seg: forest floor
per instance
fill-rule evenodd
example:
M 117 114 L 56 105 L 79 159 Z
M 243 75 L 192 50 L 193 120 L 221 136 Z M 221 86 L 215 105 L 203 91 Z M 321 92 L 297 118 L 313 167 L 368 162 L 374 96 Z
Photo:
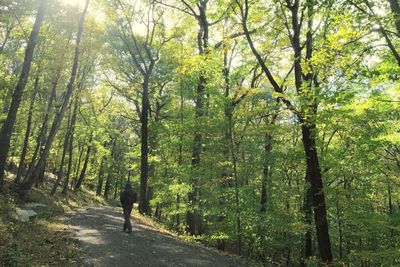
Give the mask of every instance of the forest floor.
M 81 260 L 83 266 L 155 266 L 251 266 L 251 263 L 246 263 L 240 259 L 225 255 L 213 249 L 207 248 L 201 245 L 192 243 L 176 237 L 166 231 L 161 230 L 136 214 L 132 217 L 133 232 L 129 234 L 122 232 L 123 221 L 122 210 L 120 207 L 111 207 L 104 206 L 100 207 L 94 207 L 82 208 L 67 214 L 64 219 L 65 223 L 69 225 L 72 230 L 76 232 L 76 236 L 79 240 L 78 244 L 82 249 L 84 254 Z

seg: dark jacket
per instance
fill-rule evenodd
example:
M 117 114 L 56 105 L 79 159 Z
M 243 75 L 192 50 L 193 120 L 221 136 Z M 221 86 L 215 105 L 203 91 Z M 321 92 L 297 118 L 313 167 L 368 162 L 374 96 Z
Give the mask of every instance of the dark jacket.
M 136 193 L 132 190 L 131 186 L 128 184 L 125 188 L 125 190 L 121 193 L 120 198 L 120 200 L 122 207 L 127 207 L 132 208 L 134 202 L 135 203 L 137 201 L 137 197 Z

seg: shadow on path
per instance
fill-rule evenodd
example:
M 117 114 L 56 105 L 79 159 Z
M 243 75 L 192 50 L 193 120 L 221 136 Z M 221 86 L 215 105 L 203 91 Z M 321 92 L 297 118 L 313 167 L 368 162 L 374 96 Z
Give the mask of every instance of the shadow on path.
M 76 233 L 79 243 L 86 255 L 83 261 L 83 266 L 96 266 L 103 267 L 119 266 L 117 267 L 132 266 L 144 267 L 173 266 L 247 266 L 237 260 L 220 254 L 216 252 L 200 246 L 188 243 L 184 241 L 161 233 L 154 229 L 135 220 L 132 220 L 133 230 L 132 234 L 127 234 L 122 231 L 123 222 L 122 209 L 115 207 L 98 207 L 94 208 L 80 209 L 76 213 L 72 214 L 70 221 L 71 227 Z

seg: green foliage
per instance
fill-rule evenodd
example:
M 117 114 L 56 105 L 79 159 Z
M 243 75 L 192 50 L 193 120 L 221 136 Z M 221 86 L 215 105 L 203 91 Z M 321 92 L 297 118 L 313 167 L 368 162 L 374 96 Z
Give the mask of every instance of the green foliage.
M 293 47 L 292 10 L 280 1 L 250 1 L 247 23 L 254 46 L 282 91 L 276 91 L 257 62 L 243 33 L 240 5 L 245 1 L 209 1 L 205 14 L 209 23 L 208 46 L 204 54 L 198 52 L 198 35 L 204 33 L 204 27 L 200 29 L 197 1 L 165 1 L 167 5 L 145 1 L 125 1 L 105 0 L 95 2 L 86 19 L 78 72 L 73 99 L 77 98 L 78 108 L 73 137 L 70 180 L 74 183 L 80 176 L 87 151 L 91 148 L 82 190 L 68 195 L 69 204 L 93 204 L 93 199 L 84 197 L 87 189 L 99 189 L 99 197 L 106 195 L 105 187 L 108 183 L 108 203 L 118 204 L 118 194 L 129 179 L 139 192 L 140 178 L 142 88 L 145 78 L 149 79 L 149 197 L 152 214 L 169 228 L 184 235 L 187 228 L 186 216 L 188 212 L 199 212 L 204 234 L 186 238 L 217 246 L 224 244 L 227 251 L 238 252 L 241 239 L 241 253 L 267 265 L 271 263 L 278 265 L 303 263 L 307 266 L 319 266 L 315 225 L 305 220 L 305 195 L 309 185 L 305 178 L 306 162 L 302 140 L 302 126 L 315 124 L 314 136 L 322 174 L 334 263 L 340 266 L 399 266 L 400 224 L 399 200 L 400 196 L 399 65 L 382 32 L 383 28 L 397 50 L 400 42 L 389 4 L 384 1 L 340 1 L 300 1 L 302 23 L 299 34 L 301 50 L 300 63 L 302 85 L 296 85 Z M 70 75 L 77 25 L 77 8 L 49 0 L 48 14 L 41 30 L 33 64 L 19 111 L 8 158 L 10 165 L 17 166 L 22 149 L 31 99 L 36 94 L 26 158 L 26 169 L 31 161 L 35 162 L 35 149 L 42 150 L 40 134 L 53 86 L 57 82 L 55 103 L 50 109 L 46 134 L 63 100 Z M 0 126 L 4 120 L 23 61 L 27 31 L 31 28 L 37 1 L 5 1 L 0 11 L 0 45 L 4 44 L 0 57 Z M 51 149 L 45 171 L 56 173 L 63 167 L 63 184 L 69 159 L 68 152 L 64 164 L 60 166 L 65 136 L 71 128 L 67 117 L 72 115 L 74 101 L 72 101 Z M 17 233 L 5 227 L 0 232 L 4 233 L 0 257 L 5 265 L 23 265 L 25 251 L 13 239 Z M 60 205 L 53 205 L 46 190 L 29 192 L 29 200 L 50 204 L 46 217 L 62 211 Z M 200 166 L 194 168 L 192 160 L 195 143 L 195 132 L 201 132 Z M 312 234 L 313 257 L 304 260 L 304 237 L 307 230 Z M 260 211 L 263 185 L 266 193 L 266 211 Z M 188 194 L 195 191 L 198 195 L 196 204 L 188 204 Z M 155 64 L 148 78 L 143 72 L 152 58 Z M 201 80 L 205 83 L 204 93 L 198 96 L 198 87 Z M 35 76 L 39 77 L 39 88 L 34 90 Z M 196 110 L 196 101 L 201 99 L 203 106 Z M 61 202 L 66 203 L 66 197 L 56 195 Z M 306 42 L 310 33 L 313 39 L 311 44 Z M 42 186 L 53 180 L 46 178 Z

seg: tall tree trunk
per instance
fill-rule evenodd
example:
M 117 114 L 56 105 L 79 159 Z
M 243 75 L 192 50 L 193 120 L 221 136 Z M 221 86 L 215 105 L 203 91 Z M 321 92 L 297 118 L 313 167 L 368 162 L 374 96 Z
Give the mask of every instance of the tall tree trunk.
M 221 177 L 220 185 L 221 191 L 220 195 L 218 199 L 219 209 L 218 221 L 221 225 L 225 219 L 226 209 L 226 198 L 227 196 L 226 191 L 228 187 L 231 187 L 230 180 L 229 170 L 228 166 L 223 166 Z M 224 43 L 224 68 L 223 72 L 225 88 L 225 98 L 226 104 L 224 112 L 225 119 L 226 123 L 232 120 L 232 102 L 229 98 L 230 94 L 230 78 L 229 76 L 230 68 L 228 60 L 228 52 Z M 227 162 L 230 160 L 230 147 L 229 122 L 225 126 L 225 132 L 223 140 L 223 153 L 222 151 L 223 160 Z M 217 247 L 220 251 L 225 249 L 225 240 L 219 239 L 217 242 Z
M 264 139 L 264 157 L 263 174 L 261 184 L 260 210 L 260 214 L 265 214 L 267 210 L 268 194 L 268 190 L 267 186 L 270 181 L 271 173 L 271 159 L 272 145 L 273 137 L 271 131 L 267 131 L 265 134 Z M 273 114 L 271 119 L 270 121 L 268 117 L 266 117 L 265 121 L 267 127 L 275 124 L 275 121 L 277 117 L 277 114 Z
M 304 190 L 305 193 L 303 206 L 304 218 L 305 223 L 307 227 L 305 235 L 305 259 L 307 259 L 313 256 L 312 245 L 312 228 L 311 230 L 312 222 L 312 193 L 310 185 L 310 174 L 308 168 L 306 171 L 306 187 Z
M 200 192 L 199 193 L 198 176 L 199 176 L 195 171 L 193 172 L 196 177 L 191 177 L 192 190 L 188 193 L 189 209 L 186 216 L 187 224 L 187 231 L 192 235 L 199 235 L 201 232 L 199 221 L 201 220 L 198 208 L 196 206 L 198 205 Z M 196 131 L 194 137 L 194 143 L 192 153 L 192 160 L 191 165 L 194 170 L 198 170 L 200 163 L 202 135 L 199 125 L 196 125 Z M 196 106 L 196 114 L 195 116 L 196 124 L 203 115 L 203 95 L 205 87 L 205 78 L 200 76 L 200 82 L 197 87 Z
M 2 148 L 0 151 L 0 191 L 4 190 L 3 189 L 4 177 L 4 173 L 8 151 L 9 150 L 11 137 L 16 119 L 17 113 L 19 108 L 23 93 L 25 87 L 27 82 L 35 49 L 37 40 L 42 23 L 44 18 L 46 5 L 47 5 L 47 0 L 41 0 L 33 28 L 30 35 L 27 46 L 21 73 L 17 84 L 12 97 L 12 101 L 8 112 L 6 120 L 3 125 L 0 132 L 0 147 Z
M 48 103 L 42 125 L 39 132 L 37 136 L 36 146 L 30 163 L 25 178 L 30 177 L 35 165 L 37 156 L 38 156 L 39 152 L 42 153 L 44 149 L 43 145 L 45 144 L 46 140 L 49 121 L 50 114 L 53 107 L 53 103 L 56 98 L 56 91 L 62 72 L 64 68 L 63 64 L 60 64 L 57 69 L 56 73 L 52 82 L 52 87 Z M 66 52 L 71 40 L 72 36 L 72 31 L 71 31 L 63 53 L 60 59 L 60 62 L 64 60 Z
M 75 168 L 74 172 L 75 172 L 73 180 L 71 182 L 70 186 L 70 190 L 73 190 L 75 186 L 78 179 L 78 177 L 82 161 L 83 151 L 84 153 L 84 147 L 78 144 L 79 150 L 79 156 L 75 164 Z
M 264 136 L 264 144 L 263 146 L 264 150 L 263 175 L 261 181 L 260 209 L 259 211 L 260 215 L 260 220 L 265 220 L 265 214 L 267 213 L 268 201 L 268 190 L 269 190 L 268 186 L 271 181 L 271 166 L 272 156 L 271 158 L 273 136 L 271 131 L 269 129 Z M 258 228 L 258 235 L 260 239 L 261 248 L 263 251 L 265 244 L 265 227 L 263 227 L 264 223 L 260 222 Z M 270 122 L 268 115 L 265 119 L 266 126 L 274 125 L 278 114 L 273 114 Z M 260 257 L 264 258 L 263 252 Z
M 107 199 L 109 198 L 109 194 L 111 185 L 111 175 L 110 171 L 109 171 L 106 182 L 105 186 L 104 195 L 104 199 L 108 200 Z
M 149 202 L 150 196 L 148 193 L 148 184 L 149 174 L 148 157 L 149 153 L 148 134 L 149 101 L 149 85 L 155 63 L 158 61 L 160 50 L 153 47 L 153 37 L 147 38 L 142 42 L 137 39 L 136 34 L 131 31 L 127 34 L 125 30 L 127 27 L 120 24 L 122 28 L 120 37 L 129 51 L 133 63 L 142 76 L 143 80 L 142 87 L 142 97 L 141 110 L 139 115 L 141 124 L 141 132 L 140 136 L 141 140 L 140 192 L 139 199 L 139 213 L 144 214 L 151 215 Z M 153 18 L 151 22 L 149 16 L 147 19 L 147 36 L 154 35 L 158 21 Z M 149 7 L 148 12 L 154 12 L 155 2 L 150 1 L 148 7 Z M 130 17 L 125 16 L 126 23 L 132 27 L 132 22 Z M 125 8 L 119 0 L 118 2 L 121 9 Z M 132 43 L 134 44 L 132 48 Z
M 148 178 L 149 174 L 148 157 L 148 114 L 149 108 L 148 89 L 150 76 L 146 74 L 144 80 L 142 87 L 142 102 L 141 119 L 140 117 L 141 125 L 141 164 L 140 185 L 139 213 L 144 214 L 150 215 L 149 205 L 147 193 L 148 189 Z
M 88 7 L 89 1 L 90 0 L 86 0 L 84 10 L 80 17 L 79 28 L 76 41 L 75 52 L 73 64 L 70 78 L 66 94 L 63 102 L 61 107 L 54 120 L 48 137 L 46 143 L 44 150 L 39 160 L 30 177 L 27 177 L 27 180 L 22 183 L 20 187 L 20 195 L 23 197 L 31 188 L 33 184 L 41 169 L 44 168 L 51 147 L 56 134 L 60 126 L 66 110 L 68 106 L 74 87 L 76 74 L 77 74 L 79 59 L 80 44 L 82 39 L 83 29 L 84 22 Z
M 304 150 L 306 157 L 306 162 L 310 175 L 310 179 L 314 216 L 314 220 L 316 227 L 316 231 L 319 254 L 323 262 L 332 262 L 332 253 L 329 233 L 325 200 L 323 189 L 322 175 L 320 169 L 315 140 L 315 135 L 316 125 L 302 125 L 302 135 Z
M 184 119 L 184 106 L 183 85 L 182 81 L 184 80 L 180 79 L 179 87 L 180 99 L 180 121 L 181 125 L 183 125 Z M 178 152 L 179 150 L 178 159 L 178 166 L 180 169 L 183 163 L 183 133 L 181 132 L 179 136 L 179 143 Z M 181 220 L 179 212 L 178 211 L 176 215 L 175 230 L 180 233 L 180 228 Z M 176 196 L 176 210 L 180 209 L 181 198 L 181 194 L 178 192 Z M 177 183 L 181 183 L 181 180 L 179 175 Z M 181 59 L 183 58 L 182 55 L 183 55 L 182 51 L 183 49 L 181 46 Z
M 269 146 L 266 142 L 266 144 L 264 144 L 264 159 L 263 174 L 261 182 L 261 188 L 260 207 L 260 214 L 265 214 L 267 209 L 267 198 L 268 200 L 267 193 L 267 184 L 269 180 L 269 164 L 268 160 L 265 156 L 269 156 Z M 269 139 L 269 135 L 266 135 L 265 139 Z
M 63 171 L 66 153 L 68 148 L 69 136 L 70 119 L 69 118 L 65 134 L 63 147 L 61 160 L 58 172 L 57 173 L 57 178 L 55 183 L 52 189 L 50 194 L 53 195 L 55 194 L 57 189 L 61 182 L 63 175 Z
M 100 196 L 102 191 L 103 183 L 104 164 L 105 160 L 104 162 L 104 156 L 101 161 L 100 169 L 99 171 L 98 178 L 98 182 L 96 192 L 96 196 Z
M 398 34 L 400 35 L 400 6 L 398 0 L 388 0 L 389 4 L 390 2 L 390 7 L 394 17 L 396 29 Z
M 303 108 L 302 115 L 299 115 L 299 121 L 303 124 L 301 125 L 302 133 L 302 139 L 306 160 L 306 178 L 309 178 L 312 201 L 318 246 L 319 254 L 323 263 L 331 263 L 333 259 L 329 233 L 325 199 L 323 191 L 322 173 L 319 164 L 318 152 L 316 145 L 316 140 L 317 128 L 314 119 L 317 114 L 317 108 L 318 106 L 316 97 L 312 93 L 312 85 L 318 86 L 312 71 L 306 74 L 302 70 L 301 54 L 302 48 L 300 42 L 300 24 L 298 15 L 299 11 L 299 1 L 296 0 L 291 10 L 292 14 L 292 18 L 293 36 L 292 45 L 294 53 L 294 59 L 295 84 L 298 93 L 307 99 L 307 102 Z M 306 51 L 305 58 L 310 61 L 312 57 L 313 45 L 312 27 L 313 21 L 313 0 L 310 0 L 307 4 L 307 18 Z M 303 81 L 308 86 L 310 90 L 303 91 Z M 303 119 L 306 117 L 312 119 Z
M 196 172 L 200 166 L 201 148 L 202 136 L 201 127 L 198 123 L 204 115 L 204 97 L 207 79 L 202 75 L 200 75 L 196 91 L 195 110 L 195 124 L 196 122 L 194 137 L 194 142 L 192 150 L 192 159 L 191 166 L 194 171 L 193 172 L 196 177 L 191 177 L 191 182 L 192 188 L 188 195 L 188 210 L 186 215 L 187 229 L 188 233 L 192 235 L 200 235 L 202 232 L 201 222 L 202 220 L 200 212 L 197 206 L 200 200 L 200 189 L 198 183 L 198 175 Z M 200 14 L 196 18 L 199 25 L 199 29 L 197 39 L 199 54 L 202 55 L 208 53 L 208 45 L 209 25 L 206 14 L 207 4 L 206 0 L 197 5 Z
M 111 178 L 112 178 L 111 174 L 113 171 L 113 166 L 111 165 L 108 169 L 108 173 L 106 183 L 105 185 L 104 196 L 105 199 L 108 199 L 109 195 L 109 193 L 111 185 Z M 115 161 L 114 160 L 115 154 L 115 148 L 117 140 L 115 138 L 112 142 L 111 155 L 111 162 Z
M 71 172 L 72 166 L 73 148 L 73 144 L 75 128 L 76 120 L 78 105 L 78 94 L 75 99 L 75 100 L 71 121 L 70 126 L 68 130 L 69 135 L 68 154 L 68 164 L 66 177 L 64 185 L 62 192 L 63 194 L 67 194 L 68 192 L 68 188 Z
M 379 28 L 381 33 L 385 39 L 386 42 L 393 55 L 397 62 L 398 66 L 400 66 L 400 55 L 398 50 L 398 46 L 395 45 L 389 35 L 389 31 L 387 31 L 382 23 L 378 20 Z M 400 6 L 398 0 L 388 0 L 390 7 L 394 20 L 395 27 L 398 35 L 400 35 Z M 368 1 L 366 1 L 366 3 L 369 9 L 373 15 L 375 15 L 372 7 Z M 367 13 L 365 14 L 369 15 L 371 14 Z
M 86 174 L 87 169 L 90 157 L 92 147 L 93 133 L 92 134 L 91 132 L 90 137 L 88 144 L 88 147 L 86 153 L 84 164 L 79 178 L 75 186 L 75 191 L 79 190 L 83 182 L 84 178 Z
M 44 177 L 47 163 L 46 161 L 44 165 L 43 163 L 43 167 L 40 170 L 36 180 L 35 181 L 35 187 L 38 187 L 44 184 Z
M 118 186 L 119 182 L 118 179 L 121 179 L 120 173 L 117 173 L 118 176 L 115 182 L 114 192 L 114 196 L 113 198 L 114 200 L 117 199 Z
M 153 187 L 148 185 L 147 190 L 147 201 L 148 205 L 150 202 L 152 198 L 153 200 L 154 194 L 154 189 Z M 154 179 L 155 177 L 155 165 L 153 164 L 149 164 L 149 177 Z M 149 204 L 148 210 L 149 215 L 153 214 L 152 213 L 152 208 Z M 150 152 L 149 153 L 150 155 Z
M 307 85 L 311 88 L 312 82 L 316 83 L 314 76 L 311 70 L 307 75 L 303 73 L 301 64 L 302 59 L 301 54 L 303 48 L 306 47 L 306 59 L 310 60 L 312 56 L 313 46 L 313 32 L 312 25 L 313 9 L 314 1 L 310 0 L 307 3 L 307 24 L 306 43 L 304 47 L 300 41 L 301 31 L 301 25 L 299 15 L 300 0 L 294 0 L 292 4 L 289 0 L 286 6 L 291 13 L 291 44 L 294 52 L 294 69 L 295 85 L 298 95 L 306 98 L 312 105 L 306 104 L 299 112 L 286 97 L 278 97 L 287 107 L 295 113 L 302 125 L 302 138 L 306 160 L 307 168 L 310 174 L 310 180 L 314 210 L 314 220 L 316 225 L 318 246 L 320 256 L 323 262 L 330 264 L 332 261 L 332 253 L 329 234 L 324 194 L 322 190 L 322 176 L 319 164 L 318 156 L 315 144 L 316 124 L 311 120 L 315 117 L 317 110 L 317 98 L 308 93 L 309 90 L 304 91 L 302 87 L 303 83 L 303 76 L 307 81 Z M 239 10 L 242 17 L 242 24 L 245 35 L 251 50 L 259 63 L 268 80 L 276 92 L 282 94 L 284 88 L 278 84 L 261 56 L 255 47 L 247 27 L 247 21 L 249 10 L 249 1 L 245 0 L 243 5 L 238 3 Z M 306 120 L 304 118 L 312 118 Z M 288 23 L 287 28 L 290 27 Z
M 49 118 L 51 111 L 53 107 L 53 103 L 56 98 L 56 91 L 59 80 L 61 76 L 61 73 L 62 67 L 59 67 L 57 71 L 56 75 L 53 81 L 52 82 L 52 89 L 51 91 L 49 100 L 44 118 L 43 117 L 43 122 L 37 137 L 35 149 L 30 163 L 25 178 L 30 176 L 33 170 L 39 151 L 42 151 L 41 147 L 43 143 L 44 142 L 41 141 L 46 139 L 46 135 L 49 122 Z M 69 45 L 69 41 L 68 39 L 68 43 Z
M 31 133 L 33 110 L 36 97 L 39 84 L 39 71 L 38 73 L 35 80 L 34 90 L 31 97 L 31 101 L 30 103 L 26 129 L 25 134 L 23 145 L 23 148 L 21 154 L 16 177 L 14 183 L 17 184 L 20 182 L 21 178 L 25 171 L 25 161 L 29 143 L 29 137 Z
M 233 167 L 234 184 L 235 190 L 235 195 L 236 217 L 236 226 L 237 234 L 238 250 L 238 254 L 241 255 L 242 251 L 242 240 L 241 219 L 241 214 L 239 196 L 239 185 L 237 169 L 237 161 L 235 151 L 234 152 L 235 146 L 233 132 L 233 125 L 232 116 L 230 116 L 229 125 L 230 150 L 232 159 Z

